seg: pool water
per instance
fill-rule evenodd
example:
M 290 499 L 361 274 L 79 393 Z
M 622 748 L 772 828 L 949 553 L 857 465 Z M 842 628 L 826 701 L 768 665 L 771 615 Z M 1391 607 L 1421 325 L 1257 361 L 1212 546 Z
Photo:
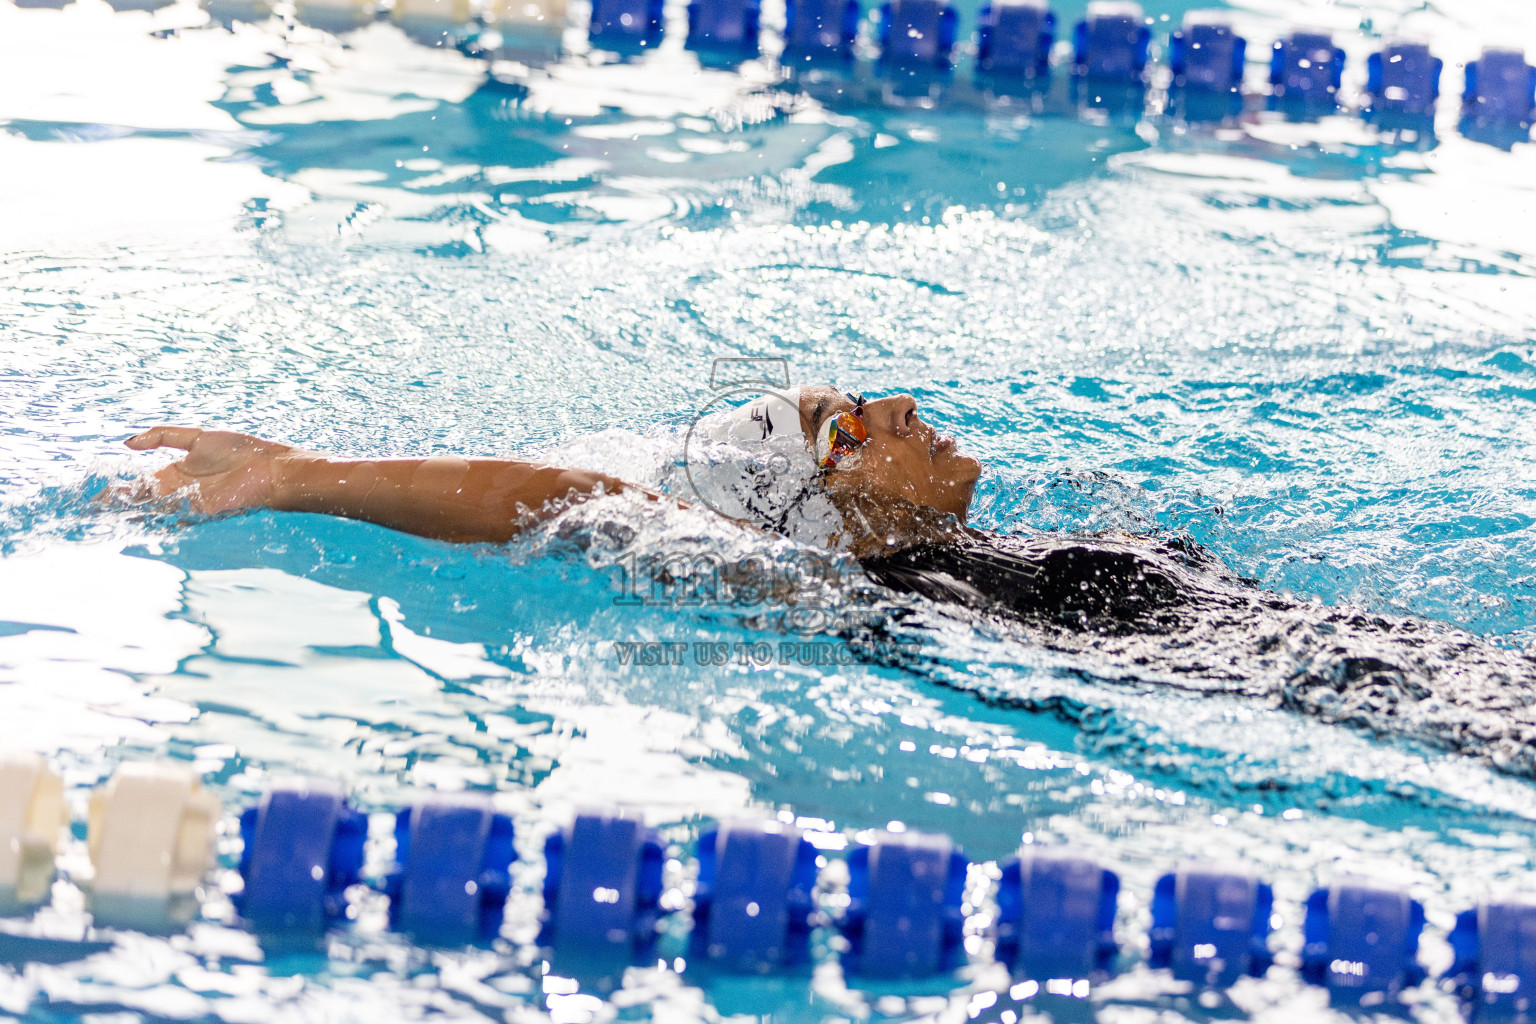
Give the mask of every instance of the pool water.
M 1447 62 L 1437 139 L 1402 143 L 1345 114 L 1300 123 L 1263 115 L 1215 130 L 1122 115 L 1039 116 L 1018 107 L 862 102 L 780 84 L 766 62 L 703 69 L 672 30 L 658 51 L 626 64 L 591 57 L 575 27 L 559 60 L 487 80 L 485 64 L 379 21 L 338 36 L 283 16 L 220 25 L 186 2 L 144 11 L 79 0 L 63 8 L 0 6 L 0 698 L 6 743 L 45 752 L 64 773 L 79 818 L 89 789 L 125 760 L 189 761 L 232 809 L 295 772 L 342 779 L 363 808 L 389 811 L 426 788 L 496 790 L 532 854 L 540 825 L 595 803 L 637 808 L 683 847 L 710 819 L 786 811 L 851 833 L 892 823 L 953 835 L 976 862 L 1005 858 L 1024 841 L 1076 843 L 1121 872 L 1125 971 L 1078 1006 L 1021 1006 L 985 964 L 953 980 L 886 990 L 858 986 L 829 960 L 811 974 L 762 980 L 709 977 L 678 961 L 631 971 L 616 989 L 549 984 L 532 940 L 535 880 L 526 878 L 495 950 L 423 951 L 383 931 L 374 906 L 318 956 L 263 952 L 211 890 L 203 921 L 175 937 L 117 934 L 102 953 L 0 963 L 0 1012 L 41 1020 L 553 1019 L 1016 1020 L 1041 1013 L 1110 1021 L 1327 1020 L 1326 996 L 1296 978 L 1301 903 L 1314 886 L 1351 870 L 1402 883 L 1428 908 L 1424 962 L 1444 968 L 1452 918 L 1487 892 L 1530 887 L 1536 825 L 1533 781 L 1381 720 L 1342 724 L 1282 709 L 1269 697 L 1173 688 L 907 597 L 893 602 L 930 622 L 906 660 L 742 658 L 652 666 L 622 655 L 638 642 L 719 644 L 732 651 L 801 640 L 778 607 L 626 600 L 626 568 L 673 554 L 785 564 L 805 552 L 693 510 L 601 501 L 504 547 L 443 545 L 352 522 L 266 512 L 207 521 L 91 500 L 157 460 L 126 454 L 121 439 L 157 421 L 240 429 L 350 456 L 458 454 L 552 458 L 679 490 L 678 438 L 711 398 L 710 365 L 718 356 L 782 357 L 795 377 L 883 394 L 903 389 L 986 465 L 973 522 L 994 531 L 1126 532 L 1192 539 L 1269 591 L 1453 624 L 1504 647 L 1525 648 L 1536 625 L 1536 153 L 1468 140 L 1455 129 L 1459 65 L 1490 43 L 1536 46 L 1536 11 L 1518 0 L 1338 2 L 1246 0 L 1232 14 L 1258 49 L 1296 24 L 1334 29 L 1358 73 L 1383 35 L 1423 33 Z M 1192 997 L 1141 964 L 1152 882 L 1181 856 L 1240 857 L 1275 885 L 1278 966 L 1223 996 Z M 72 941 L 86 933 L 78 890 L 66 879 L 27 929 Z M 1415 1020 L 1460 1020 L 1454 999 L 1431 983 L 1415 994 Z M 1191 4 L 1148 2 L 1174 25 Z

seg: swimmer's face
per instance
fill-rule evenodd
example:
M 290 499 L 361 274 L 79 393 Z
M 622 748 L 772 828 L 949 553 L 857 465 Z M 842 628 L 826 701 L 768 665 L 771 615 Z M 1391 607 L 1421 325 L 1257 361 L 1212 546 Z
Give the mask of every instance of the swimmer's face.
M 902 499 L 947 513 L 965 521 L 981 466 L 977 460 L 959 453 L 953 438 L 943 436 L 918 416 L 916 399 L 906 393 L 864 402 L 862 415 L 869 438 L 864 446 L 841 462 L 828 476 L 829 487 L 854 490 L 876 497 Z M 803 388 L 800 397 L 801 423 L 807 437 L 814 438 L 829 415 L 854 409 L 854 403 L 843 393 L 828 385 Z

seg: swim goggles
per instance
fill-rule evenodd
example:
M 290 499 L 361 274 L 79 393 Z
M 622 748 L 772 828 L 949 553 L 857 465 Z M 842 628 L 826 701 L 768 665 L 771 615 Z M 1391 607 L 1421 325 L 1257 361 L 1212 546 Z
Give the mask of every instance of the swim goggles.
M 847 456 L 862 447 L 869 439 L 863 417 L 864 396 L 848 394 L 848 398 L 856 404 L 853 410 L 839 412 L 827 418 L 819 428 L 816 443 L 817 464 L 823 470 L 832 470 Z

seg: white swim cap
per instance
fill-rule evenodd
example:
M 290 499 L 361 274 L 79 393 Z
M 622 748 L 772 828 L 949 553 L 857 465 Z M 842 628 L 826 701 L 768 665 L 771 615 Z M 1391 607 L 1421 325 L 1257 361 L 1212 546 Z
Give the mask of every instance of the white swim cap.
M 803 437 L 799 409 L 800 387 L 792 387 L 780 392 L 768 392 L 718 418 L 708 417 L 700 426 L 707 426 L 711 439 L 718 442 L 753 443 L 788 437 Z
M 708 415 L 697 421 L 691 432 L 691 447 L 685 442 L 684 460 L 698 499 L 716 511 L 799 539 L 825 543 L 840 521 L 816 485 L 816 463 L 806 441 L 799 414 L 800 387 L 762 394 L 741 406 Z

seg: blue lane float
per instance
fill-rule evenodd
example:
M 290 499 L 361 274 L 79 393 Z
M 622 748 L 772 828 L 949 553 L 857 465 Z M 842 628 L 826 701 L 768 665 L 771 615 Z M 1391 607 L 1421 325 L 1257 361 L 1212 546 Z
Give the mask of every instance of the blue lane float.
M 1129 0 L 1091 0 L 1084 18 L 1076 24 L 1074 34 L 1074 70 L 1081 77 L 1101 82 L 1128 85 L 1142 83 L 1147 65 L 1150 31 L 1145 25 L 1142 7 Z
M 692 0 L 687 8 L 689 29 L 686 44 L 691 50 L 745 57 L 756 56 L 759 50 L 760 15 L 760 0 Z
M 434 797 L 398 813 L 395 820 L 396 868 L 386 877 L 383 888 L 390 897 L 391 926 L 432 944 L 459 944 L 488 941 L 499 933 L 511 884 L 510 867 L 515 858 L 513 823 L 508 816 L 496 813 L 488 797 L 466 795 Z
M 1181 26 L 1169 38 L 1169 63 L 1172 74 L 1169 109 L 1177 117 L 1188 122 L 1215 122 L 1237 117 L 1245 107 L 1242 87 L 1248 42 L 1235 32 L 1223 11 L 1192 11 L 1187 13 Z
M 978 16 L 977 75 L 994 80 L 1008 80 L 1021 84 L 1043 83 L 1050 75 L 1049 58 L 1055 35 L 1056 17 L 1044 0 L 1018 0 L 1014 2 L 987 3 L 980 8 Z
M 948 837 L 907 832 L 885 833 L 855 848 L 848 857 L 848 907 L 841 925 L 851 947 L 846 961 L 854 973 L 874 978 L 906 978 L 927 976 L 957 967 L 964 926 L 963 897 L 968 860 Z
M 918 72 L 941 73 L 950 70 L 959 17 L 954 7 L 939 0 L 893 0 L 880 6 L 879 37 L 881 53 L 880 66 L 886 72 Z
M 1439 97 L 1443 62 L 1433 56 L 1426 44 L 1402 41 L 1389 43 L 1381 52 L 1368 56 L 1367 105 L 1367 113 L 1387 113 L 1425 117 L 1432 115 Z
M 1528 898 L 1483 902 L 1477 908 L 1459 914 L 1449 938 L 1455 957 L 1449 974 L 1459 994 L 1471 1009 L 1474 1020 L 1504 1021 L 1529 1019 L 1536 996 L 1536 901 Z
M 588 35 L 591 46 L 623 53 L 630 53 L 653 48 L 660 43 L 664 33 L 663 0 L 593 0 Z
M 1015 975 L 1040 981 L 1059 979 L 1091 979 L 1107 972 L 1118 950 L 1113 931 L 1120 878 L 1084 855 L 1068 849 L 1028 848 L 1002 866 L 998 894 L 998 959 L 1009 966 Z
M 578 814 L 572 825 L 551 835 L 545 843 L 546 875 L 544 884 L 545 924 L 542 941 L 589 953 L 624 956 L 642 952 L 655 942 L 666 850 L 657 834 L 636 820 L 616 814 Z
M 1237 93 L 1241 89 L 1246 57 L 1247 41 L 1236 33 L 1222 12 L 1193 11 L 1186 14 L 1181 27 L 1169 36 L 1169 62 L 1175 88 L 1215 94 Z
M 1273 890 L 1244 866 L 1210 861 L 1188 861 L 1157 881 L 1153 897 L 1149 963 L 1156 968 L 1168 967 L 1176 978 L 1202 986 L 1227 987 L 1244 975 L 1261 977 L 1273 961 L 1267 949 L 1273 903 Z
M 801 63 L 843 63 L 851 61 L 853 44 L 857 37 L 860 8 L 858 0 L 787 0 L 783 61 L 792 67 Z
M 1488 124 L 1526 126 L 1532 123 L 1536 99 L 1536 69 L 1527 64 L 1523 49 L 1487 48 L 1477 61 L 1469 62 L 1466 68 L 1463 101 L 1463 116 L 1473 121 Z
M 1426 975 L 1417 962 L 1420 933 L 1424 923 L 1424 907 L 1400 890 L 1360 879 L 1343 879 L 1313 893 L 1306 903 L 1302 973 L 1308 981 L 1328 988 L 1334 1001 L 1346 1005 L 1372 1005 L 1395 1000 L 1403 989 L 1420 983 Z
M 1106 109 L 1119 116 L 1142 114 L 1151 34 L 1141 7 L 1132 0 L 1090 0 L 1085 16 L 1073 26 L 1070 94 L 1073 105 Z M 1225 11 L 1187 11 L 1181 26 L 1167 37 L 1167 62 L 1171 75 L 1168 114 L 1187 122 L 1225 121 L 1246 110 L 1243 83 L 1248 42 L 1234 31 Z M 984 0 L 978 12 L 974 73 L 980 99 L 1040 95 L 1051 75 L 1050 52 L 1056 38 L 1056 17 L 1046 0 Z M 947 0 L 890 0 L 879 9 L 877 74 L 887 80 L 886 99 L 920 96 L 936 99 L 955 66 L 960 16 Z M 1368 58 L 1367 81 L 1357 113 L 1385 133 L 1412 131 L 1432 143 L 1443 64 L 1423 43 L 1396 39 Z M 1536 119 L 1536 72 L 1520 50 L 1494 47 L 1466 67 L 1461 129 L 1468 138 L 1506 148 L 1528 140 L 1526 130 Z M 1327 32 L 1301 29 L 1276 40 L 1270 55 L 1266 106 L 1293 119 L 1309 120 L 1338 112 L 1346 54 Z M 790 74 L 826 67 L 851 69 L 861 16 L 860 0 L 787 0 L 779 66 Z M 761 0 L 689 0 L 687 47 L 716 67 L 760 55 Z M 659 44 L 664 33 L 663 0 L 593 0 L 588 36 L 593 47 L 631 57 Z M 466 45 L 472 55 L 491 57 L 495 47 Z
M 256 931 L 319 933 L 339 918 L 345 911 L 345 889 L 359 881 L 367 832 L 367 817 L 350 807 L 339 784 L 321 780 L 305 779 L 278 782 L 256 805 L 241 811 L 240 825 L 243 847 L 238 869 L 245 885 L 233 903 L 243 919 Z
M 222 813 L 219 803 L 184 766 L 125 765 L 93 794 L 86 834 L 95 876 L 83 883 L 97 924 L 160 931 L 184 921 L 169 910 L 196 903 L 214 865 L 213 838 Z M 767 972 L 807 962 L 812 931 L 822 925 L 818 849 L 841 845 L 830 836 L 819 842 L 782 821 L 727 823 L 700 836 L 693 941 L 696 956 L 728 969 Z M 861 833 L 847 858 L 847 906 L 837 924 L 849 942 L 842 966 L 852 977 L 922 979 L 963 964 L 967 859 L 948 837 L 901 832 Z M 347 889 L 358 881 L 367 822 L 333 782 L 298 780 L 280 783 L 241 816 L 243 890 L 235 898 L 243 923 L 264 936 L 312 936 L 346 918 Z M 484 941 L 499 934 L 514 858 L 512 821 L 481 796 L 433 796 L 395 815 L 396 865 L 377 885 L 389 896 L 391 923 L 430 943 Z M 621 813 L 586 813 L 547 840 L 543 942 L 565 955 L 595 952 L 630 962 L 647 960 L 659 933 L 666 848 L 657 833 Z M 1080 852 L 1031 846 L 1001 866 L 997 894 L 997 958 L 1017 976 L 1048 982 L 1090 980 L 1114 967 L 1117 876 Z M 1424 908 L 1401 889 L 1348 876 L 1309 896 L 1303 928 L 1301 977 L 1328 990 L 1335 1005 L 1370 1008 L 1392 1003 L 1427 977 L 1417 960 Z M 1225 986 L 1268 969 L 1273 894 L 1243 866 L 1190 860 L 1156 882 L 1148 963 L 1201 986 Z M 1444 978 L 1476 1020 L 1527 1020 L 1536 994 L 1536 897 L 1490 900 L 1460 915 L 1450 936 L 1455 961 Z M 22 877 L 25 859 L 51 859 L 64 820 L 61 782 L 39 759 L 0 759 L 0 887 Z
M 731 969 L 761 972 L 808 961 L 809 941 L 816 919 L 814 892 L 818 876 L 817 851 L 798 828 L 771 821 L 730 823 L 700 836 L 697 848 L 699 868 L 695 898 L 693 942 L 699 953 L 714 963 Z
M 1275 42 L 1272 53 L 1269 79 L 1272 95 L 1276 101 L 1289 108 L 1330 109 L 1335 108 L 1346 60 L 1343 50 L 1337 47 L 1328 33 L 1309 31 L 1298 31 Z

